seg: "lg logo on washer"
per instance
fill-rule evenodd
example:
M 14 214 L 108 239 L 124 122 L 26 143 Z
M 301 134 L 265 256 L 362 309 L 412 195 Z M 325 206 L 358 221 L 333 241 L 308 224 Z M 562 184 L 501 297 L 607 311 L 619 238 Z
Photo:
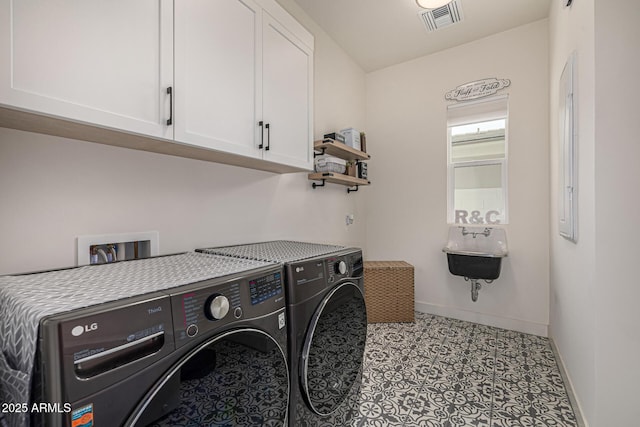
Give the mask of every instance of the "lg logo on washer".
M 89 325 L 80 326 L 80 325 L 76 326 L 71 330 L 71 334 L 76 337 L 80 336 L 81 335 L 86 332 L 90 332 L 95 331 L 99 328 L 97 323 L 93 323 Z

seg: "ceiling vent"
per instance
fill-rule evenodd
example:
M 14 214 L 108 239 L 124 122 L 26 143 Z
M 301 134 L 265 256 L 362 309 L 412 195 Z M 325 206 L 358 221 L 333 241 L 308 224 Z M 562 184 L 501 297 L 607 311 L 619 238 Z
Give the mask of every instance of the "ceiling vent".
M 418 14 L 420 18 L 429 32 L 433 32 L 461 21 L 463 17 L 460 2 L 460 0 L 454 0 L 444 6 L 438 8 L 422 11 Z

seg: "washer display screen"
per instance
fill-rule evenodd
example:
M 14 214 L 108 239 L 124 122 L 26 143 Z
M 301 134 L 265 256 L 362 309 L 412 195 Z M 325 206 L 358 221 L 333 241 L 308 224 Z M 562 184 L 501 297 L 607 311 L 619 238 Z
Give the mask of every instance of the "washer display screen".
M 249 281 L 251 304 L 254 305 L 258 304 L 275 296 L 283 292 L 282 277 L 281 273 L 277 272 L 270 275 L 255 279 Z

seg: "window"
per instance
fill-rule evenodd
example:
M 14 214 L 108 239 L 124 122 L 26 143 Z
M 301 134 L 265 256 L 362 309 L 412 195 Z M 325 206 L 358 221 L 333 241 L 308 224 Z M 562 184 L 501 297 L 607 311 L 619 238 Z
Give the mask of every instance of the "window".
M 448 138 L 448 222 L 460 224 L 507 224 L 507 148 L 508 98 L 504 96 L 481 101 L 449 106 L 447 114 Z

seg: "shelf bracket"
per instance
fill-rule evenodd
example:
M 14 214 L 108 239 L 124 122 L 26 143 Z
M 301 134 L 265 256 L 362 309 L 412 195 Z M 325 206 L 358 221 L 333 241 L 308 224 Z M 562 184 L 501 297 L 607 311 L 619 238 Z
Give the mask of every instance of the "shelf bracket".
M 325 153 L 326 149 L 327 148 L 323 147 L 319 149 L 321 152 L 322 153 L 317 153 L 315 149 L 314 150 L 313 154 L 314 158 L 318 156 L 326 154 Z
M 349 194 L 350 192 L 354 192 L 358 191 L 359 187 L 357 184 L 355 187 L 355 189 L 347 188 L 347 193 Z
M 325 185 L 325 181 L 323 178 L 322 183 L 323 184 L 319 184 L 315 182 L 312 183 L 312 188 L 314 189 L 318 187 L 324 187 Z

